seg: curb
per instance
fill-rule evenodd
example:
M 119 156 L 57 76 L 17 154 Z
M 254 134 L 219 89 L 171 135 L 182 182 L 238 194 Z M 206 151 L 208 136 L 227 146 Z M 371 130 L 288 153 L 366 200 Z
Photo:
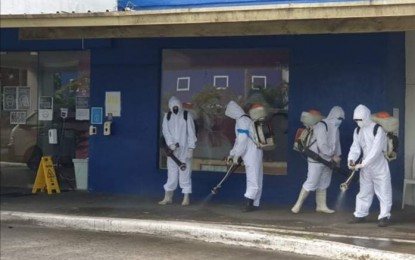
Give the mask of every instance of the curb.
M 290 253 L 320 257 L 330 259 L 352 259 L 403 260 L 415 259 L 415 255 L 373 249 L 336 242 L 327 241 L 318 239 L 295 236 L 257 230 L 247 227 L 229 225 L 193 222 L 177 221 L 167 221 L 134 219 L 81 216 L 73 216 L 54 214 L 19 212 L 13 211 L 1 211 L 1 221 L 20 221 L 33 222 L 36 224 L 44 226 L 76 229 L 80 230 L 114 232 L 129 233 L 138 233 L 188 239 L 193 239 L 206 242 L 220 243 L 229 245 L 244 246 L 254 248 L 275 250 Z

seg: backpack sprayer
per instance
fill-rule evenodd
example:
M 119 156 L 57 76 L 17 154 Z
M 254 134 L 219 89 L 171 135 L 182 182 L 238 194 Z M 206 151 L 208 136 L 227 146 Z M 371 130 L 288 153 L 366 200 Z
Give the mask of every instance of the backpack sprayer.
M 310 112 L 302 112 L 300 121 L 303 123 L 306 128 L 299 128 L 297 131 L 293 148 L 295 151 L 299 152 L 306 157 L 314 160 L 328 167 L 334 171 L 339 173 L 345 176 L 349 176 L 349 173 L 344 171 L 338 166 L 336 162 L 332 161 L 328 161 L 324 159 L 317 153 L 309 149 L 315 142 L 311 142 L 312 137 L 313 133 L 313 126 L 320 122 L 325 125 L 327 131 L 327 126 L 325 122 L 320 120 L 323 118 L 318 110 L 310 110 Z
M 232 173 L 241 165 L 243 159 L 239 158 L 237 163 L 236 163 L 232 161 L 232 163 L 227 172 L 221 181 L 213 188 L 212 187 L 211 193 L 214 195 L 218 194 L 219 190 L 222 186 L 223 183 L 230 175 Z
M 249 111 L 249 116 L 252 120 L 254 124 L 254 131 L 252 139 L 258 148 L 265 150 L 273 150 L 276 146 L 274 138 L 274 134 L 272 129 L 270 120 L 266 117 L 268 113 L 264 105 L 257 103 L 252 105 L 251 109 Z

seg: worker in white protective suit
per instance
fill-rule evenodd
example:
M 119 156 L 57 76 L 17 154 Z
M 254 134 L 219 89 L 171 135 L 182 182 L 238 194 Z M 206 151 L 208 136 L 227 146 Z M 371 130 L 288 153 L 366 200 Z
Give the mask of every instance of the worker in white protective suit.
M 333 161 L 338 165 L 340 165 L 341 148 L 339 135 L 339 127 L 345 118 L 345 114 L 342 108 L 338 106 L 334 106 L 327 117 L 313 126 L 313 134 L 311 137 L 309 149 L 319 155 L 323 159 L 327 161 Z M 331 182 L 332 172 L 331 168 L 308 157 L 308 169 L 307 178 L 303 185 L 296 203 L 291 210 L 294 213 L 299 213 L 303 203 L 311 191 L 316 191 L 316 211 L 324 213 L 334 213 L 335 211 L 327 207 L 326 199 L 327 197 L 327 189 Z
M 179 184 L 184 196 L 182 203 L 183 207 L 190 204 L 189 194 L 192 193 L 192 184 L 191 180 L 193 151 L 197 140 L 195 132 L 195 127 L 192 115 L 189 112 L 185 117 L 181 102 L 176 97 L 172 96 L 169 100 L 168 104 L 169 108 L 169 112 L 164 115 L 162 126 L 162 132 L 166 142 L 166 144 L 178 159 L 186 164 L 186 169 L 182 171 L 176 163 L 169 157 L 167 159 L 167 181 L 164 186 L 165 196 L 163 200 L 158 203 L 161 205 L 172 204 L 173 194 Z
M 354 111 L 353 120 L 357 123 L 358 127 L 354 130 L 353 141 L 348 156 L 348 167 L 353 170 L 360 170 L 360 190 L 356 197 L 356 205 L 354 214 L 354 218 L 350 223 L 360 223 L 365 222 L 366 217 L 369 213 L 369 209 L 372 203 L 375 193 L 380 203 L 380 213 L 378 216 L 378 226 L 383 227 L 387 226 L 391 215 L 390 212 L 392 204 L 392 191 L 390 171 L 388 163 L 383 153 L 386 147 L 387 138 L 385 132 L 380 128 L 375 133 L 374 129 L 376 124 L 370 119 L 371 112 L 365 105 L 358 105 Z M 360 163 L 356 162 L 362 153 L 362 159 Z
M 246 199 L 246 204 L 243 211 L 247 212 L 252 211 L 258 208 L 260 203 L 260 199 L 262 194 L 263 172 L 263 151 L 253 142 L 254 124 L 250 117 L 245 114 L 243 109 L 238 104 L 231 100 L 226 107 L 225 115 L 235 120 L 235 131 L 236 137 L 234 145 L 227 158 L 228 164 L 232 161 L 236 163 L 240 157 L 243 159 L 246 171 L 246 191 L 244 195 Z

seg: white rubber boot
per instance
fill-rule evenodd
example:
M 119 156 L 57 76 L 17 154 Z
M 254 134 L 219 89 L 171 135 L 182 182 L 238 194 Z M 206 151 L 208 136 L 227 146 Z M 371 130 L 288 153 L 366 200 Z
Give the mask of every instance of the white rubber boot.
M 190 205 L 190 201 L 189 194 L 187 193 L 185 193 L 183 199 L 182 204 L 180 205 L 185 206 L 186 206 Z
M 299 213 L 300 210 L 304 201 L 308 195 L 310 193 L 303 188 L 302 188 L 299 195 L 298 199 L 296 203 L 291 210 L 292 212 L 296 214 Z
M 165 196 L 163 200 L 157 203 L 160 205 L 163 205 L 172 204 L 173 191 L 166 191 L 165 194 Z
M 316 205 L 317 203 L 316 211 L 319 212 L 331 214 L 335 212 L 335 211 L 328 208 L 326 202 L 326 190 L 321 190 L 317 189 L 316 192 Z

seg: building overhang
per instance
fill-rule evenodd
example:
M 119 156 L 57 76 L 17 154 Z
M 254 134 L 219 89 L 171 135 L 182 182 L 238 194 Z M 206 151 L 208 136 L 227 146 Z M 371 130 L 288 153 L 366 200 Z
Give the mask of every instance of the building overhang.
M 69 39 L 116 38 L 189 37 L 236 36 L 317 34 L 385 32 L 408 31 L 415 30 L 415 1 L 403 0 L 393 1 L 366 1 L 323 4 L 287 4 L 235 7 L 186 9 L 139 11 L 70 14 L 6 15 L 0 17 L 0 28 L 19 28 L 19 35 L 21 39 Z

